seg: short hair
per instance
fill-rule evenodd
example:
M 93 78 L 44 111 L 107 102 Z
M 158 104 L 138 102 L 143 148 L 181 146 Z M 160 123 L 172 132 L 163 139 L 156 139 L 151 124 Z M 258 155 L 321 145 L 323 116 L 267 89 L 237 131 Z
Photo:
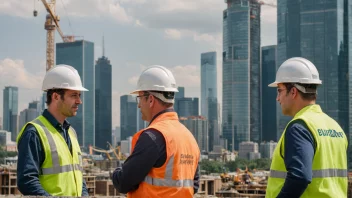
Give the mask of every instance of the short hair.
M 66 89 L 51 89 L 47 91 L 47 94 L 46 99 L 47 97 L 46 104 L 49 105 L 50 105 L 52 101 L 52 97 L 53 93 L 55 93 L 59 94 L 62 100 L 64 100 L 64 96 L 66 91 Z
M 303 87 L 307 90 L 315 90 L 315 93 L 303 93 L 301 90 L 297 89 L 299 94 L 300 94 L 303 100 L 309 100 L 307 101 L 316 100 L 317 98 L 317 92 L 316 92 L 318 85 L 316 84 L 310 84 L 292 83 L 283 83 L 287 90 L 286 89 L 286 93 L 287 95 L 294 86 L 295 88 L 295 84 L 296 84 Z

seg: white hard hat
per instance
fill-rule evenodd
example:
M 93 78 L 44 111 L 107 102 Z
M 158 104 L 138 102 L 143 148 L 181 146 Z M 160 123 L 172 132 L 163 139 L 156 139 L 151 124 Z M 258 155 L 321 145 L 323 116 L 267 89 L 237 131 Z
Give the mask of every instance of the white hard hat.
M 176 86 L 176 82 L 174 77 L 170 70 L 162 66 L 156 65 L 150 67 L 143 71 L 139 78 L 137 85 L 137 89 L 134 91 L 130 93 L 133 94 L 138 94 L 139 91 L 148 91 L 169 92 L 178 92 L 178 90 Z
M 287 60 L 283 63 L 281 65 L 278 70 L 276 74 L 276 81 L 268 85 L 270 87 L 276 87 L 280 83 L 290 83 L 311 84 L 318 84 L 316 85 L 322 84 L 322 82 L 319 78 L 319 74 L 316 68 L 313 63 L 308 60 L 304 58 L 299 57 L 295 57 Z
M 57 65 L 49 70 L 46 74 L 43 81 L 42 89 L 43 91 L 47 91 L 51 89 L 65 89 L 83 91 L 89 91 L 83 87 L 82 84 L 81 79 L 76 69 L 71 66 L 67 65 Z

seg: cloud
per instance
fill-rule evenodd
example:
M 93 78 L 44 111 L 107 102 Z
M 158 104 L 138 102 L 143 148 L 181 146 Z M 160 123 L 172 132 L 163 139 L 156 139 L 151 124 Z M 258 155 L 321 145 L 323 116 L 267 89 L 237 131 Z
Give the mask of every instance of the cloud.
M 13 60 L 9 58 L 7 58 L 3 60 L 0 60 L 0 85 L 3 86 L 16 86 L 27 89 L 39 89 L 40 91 L 42 81 L 44 76 L 44 73 L 42 72 L 37 75 L 32 74 L 25 69 L 23 60 Z
M 132 86 L 136 86 L 138 81 L 138 76 L 134 76 L 128 79 L 129 84 L 134 85 Z
M 173 29 L 167 29 L 163 32 L 165 32 L 165 37 L 171 39 L 177 40 L 181 39 L 181 32 L 179 30 Z
M 222 31 L 222 12 L 226 5 L 223 1 L 213 0 L 147 0 L 63 0 L 56 2 L 56 13 L 62 17 L 68 15 L 74 17 L 98 18 L 105 17 L 114 19 L 117 23 L 130 24 L 139 27 L 144 27 L 162 30 L 166 32 L 170 39 L 181 38 L 177 32 L 188 30 L 196 33 L 200 35 L 218 33 Z M 35 1 L 34 6 L 32 1 L 13 0 L 0 3 L 0 14 L 16 16 L 27 18 L 33 17 L 32 13 L 35 6 L 39 13 L 38 16 L 42 17 L 46 15 L 46 11 L 41 1 Z M 61 23 L 66 23 L 66 21 L 61 20 Z M 194 36 L 192 34 L 187 36 Z
M 176 82 L 178 86 L 191 87 L 200 87 L 200 68 L 199 66 L 191 65 L 185 65 L 183 66 L 177 66 L 169 68 L 172 72 L 173 73 L 176 80 Z
M 3 102 L 3 89 L 7 86 L 14 86 L 18 87 L 19 91 L 19 106 L 18 113 L 28 106 L 28 103 L 39 98 L 41 94 L 41 87 L 43 78 L 45 74 L 44 72 L 40 72 L 36 74 L 32 74 L 31 72 L 26 70 L 23 60 L 14 60 L 10 58 L 5 58 L 7 59 L 0 60 L 0 104 L 4 103 Z M 2 108 L 1 108 L 0 116 L 2 116 Z M 45 65 L 45 62 L 40 63 L 43 64 Z

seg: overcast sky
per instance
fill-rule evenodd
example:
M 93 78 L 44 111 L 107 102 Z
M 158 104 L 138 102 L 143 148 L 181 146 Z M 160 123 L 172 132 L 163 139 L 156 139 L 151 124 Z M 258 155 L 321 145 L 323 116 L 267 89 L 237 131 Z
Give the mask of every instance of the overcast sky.
M 120 122 L 119 107 L 120 96 L 126 94 L 135 88 L 140 72 L 146 67 L 157 64 L 170 68 L 174 73 L 178 86 L 184 86 L 188 97 L 200 97 L 200 53 L 211 51 L 217 51 L 218 91 L 218 96 L 221 103 L 222 64 L 221 60 L 222 48 L 222 13 L 226 6 L 223 0 L 56 0 L 57 7 L 56 11 L 61 19 L 60 24 L 64 34 L 73 34 L 77 36 L 81 36 L 86 40 L 94 42 L 95 46 L 95 60 L 102 56 L 102 36 L 105 35 L 105 55 L 111 60 L 113 80 L 112 84 L 113 90 L 113 126 L 118 126 Z M 45 71 L 46 32 L 44 26 L 46 12 L 41 1 L 35 0 L 0 0 L 0 25 L 1 29 L 0 44 L 0 104 L 3 102 L 3 90 L 5 86 L 19 86 L 19 112 L 28 107 L 28 103 L 39 98 L 41 94 L 40 88 Z M 276 44 L 276 9 L 268 6 L 262 6 L 262 46 Z M 38 10 L 38 17 L 33 17 L 33 9 Z M 56 33 L 56 42 L 62 42 L 61 38 Z M 4 106 L 0 105 L 0 116 L 1 118 Z

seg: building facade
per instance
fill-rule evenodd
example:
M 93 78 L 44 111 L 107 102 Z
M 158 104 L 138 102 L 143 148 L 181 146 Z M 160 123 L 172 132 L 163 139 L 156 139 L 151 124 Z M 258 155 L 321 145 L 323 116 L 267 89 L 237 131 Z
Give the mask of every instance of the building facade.
M 69 65 L 75 68 L 78 72 L 81 78 L 83 86 L 90 91 L 81 91 L 81 97 L 83 104 L 79 108 L 76 116 L 68 118 L 68 122 L 69 121 L 76 131 L 78 138 L 79 144 L 87 148 L 90 145 L 95 146 L 95 79 L 94 56 L 94 43 L 88 41 L 82 40 L 73 42 L 59 43 L 56 44 L 56 64 L 64 64 Z

